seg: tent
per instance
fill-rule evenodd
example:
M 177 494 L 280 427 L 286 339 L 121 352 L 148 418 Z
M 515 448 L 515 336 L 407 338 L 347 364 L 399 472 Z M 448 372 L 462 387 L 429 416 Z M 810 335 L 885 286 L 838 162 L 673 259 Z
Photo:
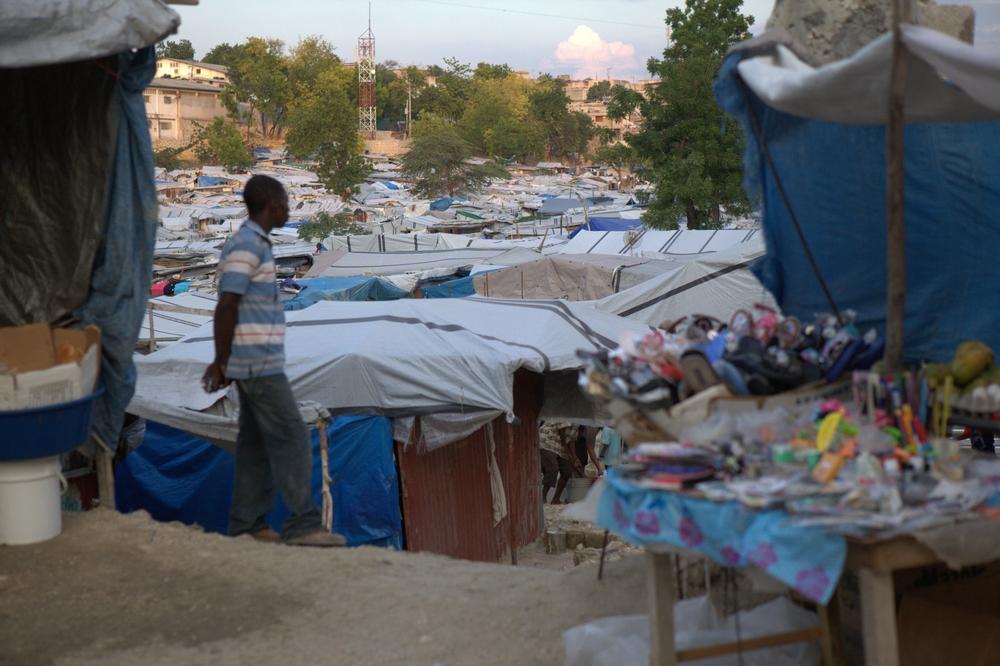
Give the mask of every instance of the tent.
M 767 33 L 738 47 L 727 57 L 716 83 L 716 99 L 743 125 L 746 138 L 745 173 L 747 191 L 762 202 L 767 254 L 755 271 L 785 312 L 804 318 L 832 309 L 816 276 L 818 270 L 839 308 L 856 310 L 859 326 L 884 329 L 886 306 L 886 129 L 892 35 L 883 35 L 848 59 L 813 69 L 800 60 L 779 34 Z M 909 75 L 905 98 L 905 247 L 907 266 L 904 350 L 909 361 L 949 359 L 958 341 L 978 339 L 1000 348 L 1000 312 L 993 308 L 995 285 L 1000 279 L 1000 239 L 994 218 L 1000 203 L 1000 54 L 972 47 L 928 28 L 903 24 L 900 35 L 909 53 Z M 814 271 L 788 210 L 792 209 L 817 265 Z M 764 146 L 773 160 L 773 170 L 760 155 Z M 788 196 L 787 206 L 781 195 L 779 180 Z
M 321 277 L 371 275 L 392 275 L 410 272 L 418 272 L 442 268 L 456 268 L 467 265 L 491 263 L 501 265 L 511 265 L 538 258 L 538 254 L 531 250 L 523 248 L 504 249 L 467 248 L 465 249 L 429 250 L 410 252 L 384 252 L 376 253 L 339 251 L 326 253 L 315 258 L 313 268 L 307 273 L 308 277 Z
M 359 276 L 355 277 L 326 277 L 296 280 L 298 284 L 304 287 L 302 291 L 283 303 L 283 308 L 287 311 L 302 310 L 321 300 L 342 301 L 376 301 L 391 300 L 409 297 L 409 293 L 386 280 L 376 277 Z
M 0 114 L 6 144 L 0 154 L 0 224 L 4 239 L 0 246 L 0 327 L 44 321 L 55 324 L 95 324 L 103 330 L 101 375 L 105 393 L 95 401 L 93 433 L 114 448 L 134 383 L 132 356 L 149 292 L 157 219 L 157 196 L 143 91 L 156 72 L 153 45 L 177 30 L 179 15 L 157 0 L 110 2 L 99 0 L 39 0 L 0 3 L 0 84 L 7 93 Z
M 485 296 L 500 298 L 517 298 L 526 299 L 553 298 L 577 301 L 598 299 L 614 293 L 620 274 L 628 267 L 646 262 L 644 258 L 615 255 L 580 255 L 557 254 L 477 276 L 472 280 L 475 292 Z
M 607 231 L 627 231 L 642 227 L 642 223 L 641 219 L 635 218 L 635 219 L 615 217 L 588 217 L 587 222 L 571 233 L 568 238 L 572 239 L 583 230 L 590 231 L 600 232 Z
M 708 315 L 727 321 L 733 312 L 740 308 L 749 308 L 758 303 L 774 307 L 773 298 L 751 271 L 752 264 L 764 253 L 762 245 L 758 242 L 742 244 L 723 252 L 704 255 L 695 260 L 680 262 L 664 262 L 660 265 L 667 269 L 659 275 L 592 303 L 597 309 L 651 325 L 696 314 Z
M 208 531 L 226 533 L 234 472 L 234 459 L 232 453 L 179 430 L 150 421 L 142 445 L 123 460 L 116 470 L 116 504 L 119 511 L 147 510 L 156 520 L 198 524 Z M 327 426 L 329 446 L 329 466 L 334 513 L 333 529 L 347 538 L 349 545 L 380 545 L 402 547 L 399 487 L 393 453 L 392 426 L 384 417 L 339 417 Z M 314 427 L 311 432 L 313 455 L 312 489 L 317 506 L 321 505 L 321 469 L 318 432 Z M 278 531 L 288 512 L 280 498 L 267 520 Z
M 641 256 L 650 253 L 680 258 L 725 250 L 737 244 L 751 241 L 759 236 L 759 230 L 676 230 L 670 231 L 641 228 L 629 231 L 592 231 L 580 228 L 569 242 L 559 247 L 558 252 L 566 254 L 613 254 Z
M 511 301 L 472 297 L 460 299 L 412 299 L 378 302 L 319 302 L 304 310 L 287 313 L 286 370 L 298 401 L 313 401 L 340 414 L 414 415 L 447 412 L 457 413 L 500 412 L 514 415 L 513 377 L 518 368 L 543 373 L 579 368 L 578 349 L 595 350 L 616 347 L 622 334 L 646 332 L 648 327 L 579 304 L 556 301 Z M 235 388 L 207 395 L 200 387 L 200 377 L 215 351 L 210 323 L 182 341 L 136 360 L 139 376 L 136 395 L 129 409 L 134 414 L 216 440 L 235 441 L 236 424 L 233 415 Z

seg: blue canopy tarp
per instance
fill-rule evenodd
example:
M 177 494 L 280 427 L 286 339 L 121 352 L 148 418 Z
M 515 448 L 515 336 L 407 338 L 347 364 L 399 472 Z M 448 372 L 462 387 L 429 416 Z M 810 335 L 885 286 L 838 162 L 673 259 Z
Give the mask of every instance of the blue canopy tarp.
M 149 422 L 142 445 L 126 457 L 117 467 L 115 497 L 118 510 L 126 513 L 140 509 L 148 511 L 155 520 L 197 524 L 209 532 L 227 533 L 235 460 L 229 452 L 186 433 L 161 424 Z M 399 487 L 394 459 L 391 421 L 384 417 L 340 416 L 328 426 L 329 464 L 334 511 L 334 530 L 344 535 L 350 545 L 376 545 L 402 548 L 402 538 Z M 313 494 L 318 506 L 321 502 L 321 471 L 318 430 L 312 428 L 311 433 L 313 452 Z M 279 496 L 275 509 L 268 516 L 269 524 L 278 532 L 288 512 Z
M 762 206 L 767 255 L 753 269 L 786 313 L 807 319 L 830 308 L 800 243 L 773 176 L 761 158 L 750 115 L 755 113 L 778 173 L 823 276 L 839 308 L 856 310 L 859 327 L 884 329 L 886 295 L 886 192 L 885 127 L 880 124 L 852 124 L 812 119 L 776 110 L 742 83 L 737 65 L 751 52 L 736 51 L 726 58 L 715 85 L 717 102 L 743 126 L 746 140 L 745 188 Z M 905 131 L 905 208 L 907 275 L 905 330 L 906 360 L 947 360 L 961 340 L 978 339 L 1000 349 L 1000 311 L 993 306 L 1000 277 L 1000 225 L 996 214 L 1000 207 L 1000 122 L 908 122 Z
M 421 293 L 424 298 L 458 298 L 475 295 L 475 291 L 472 276 L 468 276 L 425 285 L 421 287 Z
M 446 197 L 442 197 L 430 203 L 430 209 L 436 211 L 443 211 L 448 210 L 452 203 L 461 201 L 461 199 Z
M 580 226 L 569 235 L 569 239 L 575 237 L 581 230 L 602 231 L 626 231 L 641 227 L 642 223 L 642 219 L 632 219 L 601 217 L 590 217 L 588 222 Z
M 355 276 L 351 277 L 322 277 L 297 280 L 296 282 L 306 288 L 291 299 L 282 304 L 286 311 L 301 310 L 321 300 L 346 301 L 374 301 L 395 300 L 408 297 L 409 293 L 386 280 L 373 276 Z

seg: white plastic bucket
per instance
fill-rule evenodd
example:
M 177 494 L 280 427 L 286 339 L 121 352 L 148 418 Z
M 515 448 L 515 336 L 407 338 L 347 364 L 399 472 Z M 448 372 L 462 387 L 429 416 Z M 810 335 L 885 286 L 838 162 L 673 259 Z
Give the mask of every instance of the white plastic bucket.
M 58 456 L 49 458 L 13 461 L 0 461 L 0 545 L 22 545 L 40 542 L 56 537 L 61 533 L 61 468 Z
M 569 480 L 566 490 L 565 497 L 566 501 L 571 503 L 580 501 L 584 498 L 595 480 L 591 478 L 574 477 Z

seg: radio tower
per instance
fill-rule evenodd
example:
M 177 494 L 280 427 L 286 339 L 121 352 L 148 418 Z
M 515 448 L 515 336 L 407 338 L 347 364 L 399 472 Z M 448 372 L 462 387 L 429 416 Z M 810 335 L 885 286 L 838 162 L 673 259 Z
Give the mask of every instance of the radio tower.
M 371 27 L 371 3 L 369 3 L 369 18 L 368 29 L 358 39 L 357 52 L 357 63 L 359 86 L 358 104 L 359 108 L 359 131 L 365 139 L 376 139 L 376 96 L 375 87 L 376 81 L 375 40 Z

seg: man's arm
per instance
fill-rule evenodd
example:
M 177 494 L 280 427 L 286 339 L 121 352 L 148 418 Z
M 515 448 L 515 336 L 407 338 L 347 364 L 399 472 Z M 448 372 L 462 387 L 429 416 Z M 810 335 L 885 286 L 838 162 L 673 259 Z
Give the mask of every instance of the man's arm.
M 213 328 L 214 326 L 215 358 L 212 364 L 207 368 L 203 378 L 203 386 L 207 392 L 213 392 L 229 383 L 225 376 L 225 371 L 231 352 L 235 329 L 238 319 L 238 306 L 242 295 L 226 292 L 221 294 L 215 310 Z

